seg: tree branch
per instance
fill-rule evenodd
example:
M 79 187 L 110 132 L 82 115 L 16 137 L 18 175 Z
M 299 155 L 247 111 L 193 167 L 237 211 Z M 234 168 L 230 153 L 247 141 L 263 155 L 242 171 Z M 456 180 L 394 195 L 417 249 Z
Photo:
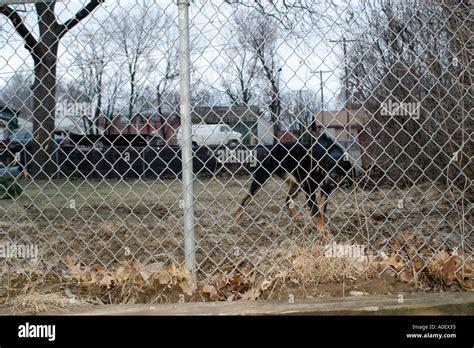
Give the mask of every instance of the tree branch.
M 67 32 L 77 25 L 80 21 L 84 19 L 95 10 L 98 6 L 104 2 L 106 1 L 104 0 L 91 0 L 87 5 L 77 12 L 75 16 L 72 18 L 68 20 L 63 24 L 59 25 L 59 31 L 58 36 L 60 37 L 64 36 Z
M 14 27 L 17 33 L 24 39 L 25 43 L 25 47 L 29 52 L 33 54 L 36 47 L 37 47 L 38 43 L 34 36 L 30 31 L 25 25 L 20 15 L 14 10 L 8 6 L 4 5 L 5 6 L 0 6 L 0 13 L 6 16 L 10 20 Z

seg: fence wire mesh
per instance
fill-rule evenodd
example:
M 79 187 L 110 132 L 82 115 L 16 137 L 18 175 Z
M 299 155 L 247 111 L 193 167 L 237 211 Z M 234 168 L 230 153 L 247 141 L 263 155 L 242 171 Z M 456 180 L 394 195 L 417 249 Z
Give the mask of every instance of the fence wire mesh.
M 0 299 L 27 292 L 57 290 L 72 302 L 90 296 L 107 303 L 261 299 L 395 293 L 405 291 L 473 290 L 472 183 L 472 0 L 400 1 L 373 0 L 343 1 L 190 1 L 189 7 L 190 94 L 180 96 L 183 74 L 180 58 L 177 3 L 168 1 L 89 1 L 0 1 L 0 138 L 0 264 L 2 271 Z M 182 154 L 186 133 L 182 131 L 184 96 L 188 98 L 192 125 L 192 211 L 184 207 L 183 167 Z M 196 236 L 190 245 L 193 259 L 185 260 L 184 223 L 187 213 Z M 189 260 L 197 270 L 191 273 Z

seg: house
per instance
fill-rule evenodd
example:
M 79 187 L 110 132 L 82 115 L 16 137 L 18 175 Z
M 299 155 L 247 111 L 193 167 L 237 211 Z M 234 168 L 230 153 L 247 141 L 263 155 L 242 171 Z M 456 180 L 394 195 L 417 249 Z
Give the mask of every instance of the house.
M 142 112 L 135 114 L 130 120 L 128 117 L 121 115 L 116 116 L 110 119 L 103 115 L 98 118 L 98 124 L 101 129 L 104 129 L 104 134 L 109 135 L 140 135 L 149 138 L 155 139 L 154 143 L 158 144 L 167 143 L 171 145 L 176 145 L 176 138 L 173 136 L 176 130 L 179 126 L 179 122 L 176 115 L 167 115 L 166 117 L 167 122 L 163 126 L 161 123 L 162 119 L 156 111 L 151 110 Z
M 126 134 L 129 135 L 149 135 L 153 134 L 156 130 L 158 126 L 156 118 L 151 117 L 151 115 L 146 115 L 141 113 L 135 114 L 130 120 L 127 116 L 119 115 L 114 117 L 110 120 L 104 116 L 100 116 L 98 121 L 99 127 L 103 128 L 105 134 L 112 135 Z
M 318 134 L 325 132 L 337 139 L 343 146 L 345 146 L 351 156 L 357 160 L 357 164 L 363 168 L 367 168 L 369 161 L 364 149 L 367 147 L 369 138 L 364 126 L 370 118 L 370 114 L 366 110 L 362 109 L 352 110 L 345 109 L 341 110 L 321 111 L 314 113 L 314 118 L 316 126 L 316 131 Z
M 18 112 L 15 110 L 0 102 L 0 140 L 6 138 L 14 131 L 18 128 Z

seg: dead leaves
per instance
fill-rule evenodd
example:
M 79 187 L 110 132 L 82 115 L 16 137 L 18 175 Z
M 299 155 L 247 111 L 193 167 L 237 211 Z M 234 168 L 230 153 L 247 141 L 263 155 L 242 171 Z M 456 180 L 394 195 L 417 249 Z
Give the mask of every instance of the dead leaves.
M 245 301 L 259 299 L 264 289 L 263 284 L 265 283 L 261 280 L 256 282 L 256 273 L 244 268 L 240 273 L 235 271 L 229 274 L 219 273 L 212 276 L 210 280 L 203 285 L 201 291 L 210 301 L 231 301 L 238 300 Z
M 77 281 L 78 285 L 88 287 L 95 283 L 97 280 L 96 274 L 93 272 L 93 268 L 89 269 L 81 267 L 80 263 L 76 263 L 71 257 L 67 256 L 65 262 L 69 270 L 69 274 L 68 278 L 71 280 Z
M 388 243 L 392 250 L 389 254 L 381 253 L 382 259 L 379 266 L 389 267 L 397 273 L 400 281 L 414 285 L 417 289 L 428 290 L 433 289 L 433 287 L 450 287 L 457 284 L 464 290 L 473 290 L 473 271 L 474 261 L 472 255 L 460 252 L 459 254 L 444 250 L 433 252 L 426 243 L 420 246 L 420 242 L 416 238 L 405 233 L 400 235 L 393 239 Z
M 98 282 L 99 286 L 104 287 L 108 289 L 112 288 L 111 287 L 114 283 L 115 279 L 112 275 L 106 274 L 104 274 L 104 275 L 100 281 Z
M 389 256 L 385 256 L 382 262 L 383 265 L 385 265 L 389 266 L 396 271 L 399 271 L 405 267 L 405 263 L 402 259 L 396 252 L 392 252 Z
M 441 250 L 432 256 L 429 260 L 425 261 L 419 257 L 415 257 L 407 262 L 395 253 L 385 259 L 384 263 L 393 269 L 398 272 L 400 281 L 412 284 L 417 288 L 430 289 L 429 281 L 433 279 L 440 279 L 445 286 L 449 287 L 457 283 L 465 290 L 472 290 L 473 278 L 473 273 L 472 271 L 474 264 L 472 257 L 468 257 L 463 266 L 463 256 L 453 255 L 449 252 L 445 250 Z
M 413 271 L 409 269 L 404 269 L 399 275 L 400 282 L 401 281 L 407 283 L 412 283 L 414 280 L 414 276 Z
M 219 294 L 216 288 L 212 285 L 208 284 L 204 284 L 202 288 L 202 292 L 208 296 L 210 300 L 215 301 L 219 300 Z
M 281 272 L 267 279 L 263 279 L 255 270 L 246 267 L 226 273 L 217 273 L 207 277 L 197 286 L 190 271 L 171 263 L 164 264 L 159 262 L 148 264 L 142 264 L 136 261 L 120 261 L 106 268 L 102 265 L 85 266 L 68 256 L 65 261 L 67 269 L 63 279 L 75 283 L 82 288 L 93 289 L 100 289 L 100 293 L 116 296 L 118 290 L 120 296 L 126 294 L 131 298 L 130 294 L 144 293 L 156 295 L 157 293 L 170 290 L 169 295 L 184 294 L 188 296 L 200 295 L 201 300 L 218 301 L 250 301 L 264 298 L 268 292 L 272 292 L 278 282 L 290 280 L 295 284 L 303 286 L 290 272 Z M 424 291 L 431 290 L 438 290 L 456 286 L 460 287 L 464 290 L 473 290 L 474 268 L 474 261 L 471 255 L 462 253 L 456 254 L 445 250 L 441 250 L 427 254 L 416 253 L 413 248 L 409 248 L 404 244 L 396 241 L 391 244 L 392 248 L 389 253 L 381 252 L 377 255 L 367 255 L 360 259 L 348 264 L 358 273 L 371 268 L 378 270 L 389 268 L 395 272 L 401 282 L 411 284 L 416 288 Z M 317 274 L 323 267 L 315 268 Z
M 152 289 L 158 284 L 162 286 L 172 287 L 178 286 L 184 294 L 191 296 L 195 290 L 195 286 L 193 281 L 191 271 L 177 267 L 173 264 L 156 263 L 144 265 L 136 261 L 122 261 L 114 265 L 107 269 L 102 265 L 94 265 L 90 267 L 83 266 L 79 263 L 74 261 L 71 257 L 66 257 L 65 263 L 67 267 L 67 271 L 65 275 L 65 280 L 77 282 L 78 286 L 89 288 L 95 286 L 107 289 L 123 286 L 133 287 L 138 291 L 143 291 L 147 289 Z
M 474 268 L 474 260 L 472 256 L 464 256 L 462 252 L 460 255 L 451 255 L 445 251 L 441 256 L 435 257 L 431 267 L 431 271 L 436 272 L 440 277 L 446 286 L 450 286 L 456 283 L 460 285 L 465 290 L 473 290 L 473 284 L 474 276 L 473 272 Z
M 99 287 L 100 289 L 107 290 L 123 287 L 133 288 L 136 292 L 141 292 L 159 287 L 163 288 L 178 289 L 180 293 L 192 296 L 198 289 L 189 270 L 178 267 L 174 264 L 153 263 L 144 265 L 136 261 L 122 261 L 106 269 L 103 265 L 95 265 L 91 267 L 84 266 L 68 256 L 65 261 L 68 270 L 63 278 L 67 281 L 71 281 L 84 288 Z M 245 269 L 241 273 L 233 272 L 229 274 L 218 273 L 212 277 L 200 287 L 200 292 L 210 301 L 257 300 L 265 289 L 266 283 L 262 281 L 256 282 L 255 273 Z
M 448 286 L 452 285 L 454 279 L 456 279 L 456 272 L 461 265 L 462 264 L 461 259 L 457 256 L 451 256 L 446 262 L 443 266 L 440 271 L 441 276 L 446 285 Z

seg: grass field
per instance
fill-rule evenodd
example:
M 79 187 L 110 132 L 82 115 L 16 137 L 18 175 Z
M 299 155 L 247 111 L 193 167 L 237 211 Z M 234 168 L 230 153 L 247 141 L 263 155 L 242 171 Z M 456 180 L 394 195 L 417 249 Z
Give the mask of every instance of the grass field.
M 234 222 L 231 215 L 249 185 L 249 177 L 203 179 L 195 183 L 195 206 L 198 278 L 202 283 L 221 274 L 252 273 L 255 279 L 267 279 L 284 278 L 298 285 L 342 281 L 347 278 L 372 277 L 379 276 L 387 268 L 393 269 L 392 276 L 398 278 L 407 265 L 415 264 L 418 271 L 425 269 L 433 257 L 441 251 L 462 247 L 472 255 L 472 238 L 469 231 L 463 231 L 459 222 L 462 218 L 457 207 L 450 202 L 449 195 L 434 186 L 423 185 L 403 190 L 375 190 L 371 192 L 339 190 L 332 195 L 327 210 L 328 223 L 326 231 L 319 231 L 312 225 L 302 193 L 296 202 L 300 213 L 300 221 L 296 223 L 290 219 L 284 201 L 287 188 L 282 181 L 272 179 L 256 197 L 249 207 L 240 224 Z M 51 274 L 60 280 L 68 271 L 67 259 L 71 258 L 84 267 L 99 265 L 107 269 L 124 260 L 133 260 L 142 264 L 183 264 L 184 253 L 181 199 L 181 180 L 88 181 L 84 180 L 20 181 L 25 191 L 17 200 L 0 200 L 0 229 L 4 239 L 20 243 L 33 243 L 39 246 L 39 259 L 32 267 L 27 261 L 15 262 L 6 259 L 4 266 L 10 274 L 25 274 L 30 267 L 43 276 Z M 351 261 L 346 258 L 325 258 L 323 252 L 324 246 L 331 243 L 350 245 L 363 245 L 366 253 L 374 256 Z M 391 261 L 378 261 L 376 270 L 370 262 L 380 258 L 380 252 Z

